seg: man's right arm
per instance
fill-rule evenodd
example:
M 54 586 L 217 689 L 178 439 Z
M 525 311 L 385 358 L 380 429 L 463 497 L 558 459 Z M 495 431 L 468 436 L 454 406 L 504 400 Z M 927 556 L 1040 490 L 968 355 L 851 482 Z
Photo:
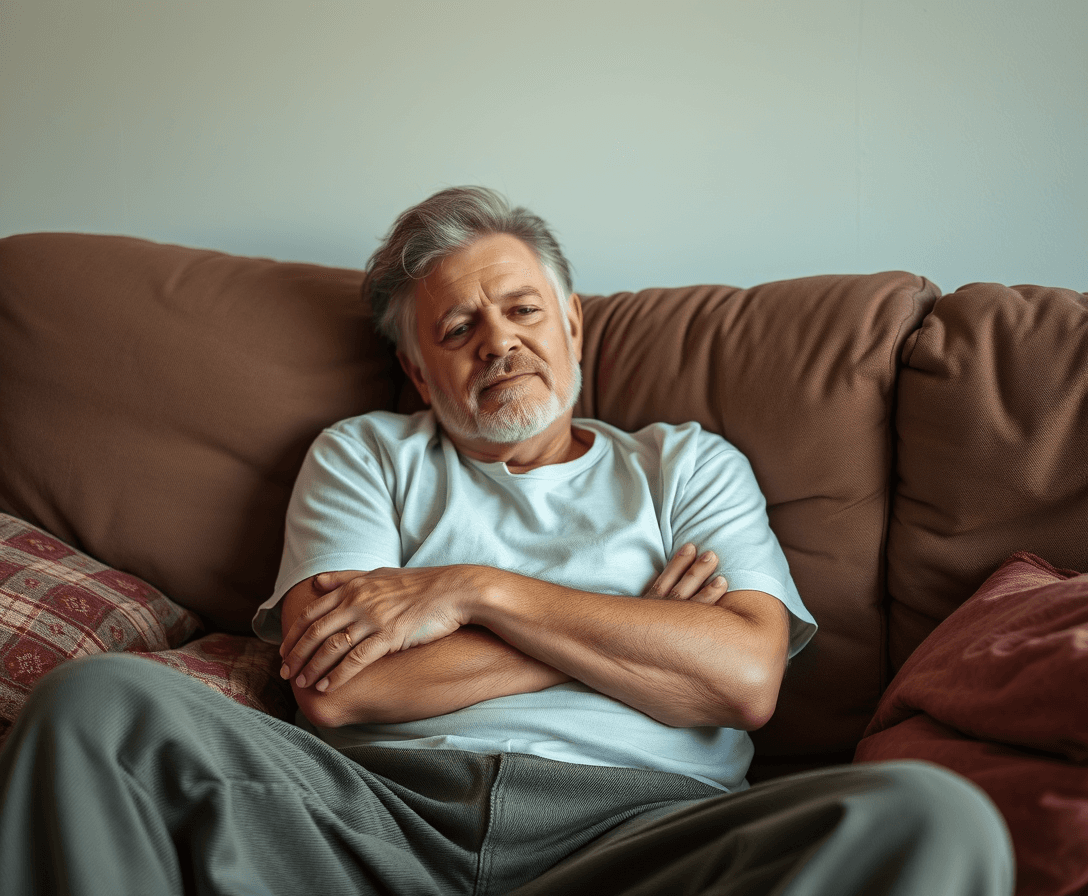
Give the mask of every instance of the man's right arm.
M 358 723 L 392 723 L 412 721 L 444 714 L 488 699 L 538 691 L 570 680 L 569 676 L 519 651 L 482 627 L 468 625 L 438 640 L 387 656 L 367 667 L 334 693 L 326 695 L 312 687 L 301 687 L 292 679 L 291 686 L 304 716 L 319 727 L 334 727 Z M 317 589 L 311 577 L 289 589 L 282 602 L 282 630 L 285 636 L 304 608 L 326 592 Z

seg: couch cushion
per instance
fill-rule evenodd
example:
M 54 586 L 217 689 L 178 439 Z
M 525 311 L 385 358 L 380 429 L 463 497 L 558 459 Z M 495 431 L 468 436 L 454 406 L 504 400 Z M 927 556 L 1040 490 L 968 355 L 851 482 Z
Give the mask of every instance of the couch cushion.
M 888 728 L 921 711 L 969 735 L 1060 755 L 1077 762 L 1088 761 L 1088 715 L 1083 704 L 1088 691 L 1088 575 L 1055 568 L 1036 555 L 1020 552 L 1007 559 L 967 602 L 946 618 L 912 654 L 885 693 L 866 733 Z
M 889 636 L 891 661 L 897 669 L 933 628 L 970 595 L 1003 559 L 1016 550 L 1032 551 L 1061 566 L 1088 570 L 1088 296 L 1073 291 L 1032 286 L 1005 287 L 994 284 L 971 284 L 941 299 L 905 348 L 897 414 L 899 483 L 893 504 L 888 546 Z
M 305 450 L 321 427 L 342 417 L 395 405 L 391 351 L 374 336 L 368 311 L 360 301 L 361 272 L 240 257 L 119 237 L 67 234 L 31 234 L 0 239 L 0 477 L 0 509 L 30 520 L 108 564 L 142 577 L 218 625 L 247 631 L 249 615 L 270 592 L 278 566 L 286 504 Z
M 938 290 L 925 280 L 902 272 L 867 276 L 826 276 L 771 283 L 745 290 L 713 285 L 585 297 L 584 393 L 575 413 L 598 417 L 630 431 L 654 421 L 694 421 L 724 436 L 747 454 L 767 498 L 771 525 L 783 546 L 801 596 L 821 626 L 814 640 L 790 665 L 774 719 L 756 734 L 757 760 L 779 754 L 851 754 L 885 684 L 883 554 L 893 461 L 890 429 L 896 376 L 903 342 L 932 305 Z
M 139 578 L 96 562 L 45 532 L 9 515 L 0 514 L 0 743 L 38 679 L 63 661 L 81 656 L 110 651 L 158 651 L 181 645 L 199 629 L 199 617 L 179 606 Z
M 865 738 L 858 749 L 858 761 L 915 759 L 937 763 L 966 777 L 985 790 L 1003 816 L 1012 838 L 1016 863 L 1016 896 L 1055 896 L 1059 894 L 1081 894 L 1088 890 L 1088 843 L 1084 835 L 1088 809 L 1088 767 L 998 743 L 970 738 L 922 714 Z
M 1008 559 L 967 602 L 945 619 L 907 660 L 884 696 L 856 754 L 857 761 L 920 759 L 936 762 L 964 775 L 986 790 L 1005 817 L 1014 841 L 1018 868 L 1018 895 L 1083 892 L 1088 885 L 1088 843 L 1083 836 L 1088 812 L 1088 715 L 1083 708 L 1088 688 L 1088 575 L 1057 569 L 1036 556 L 1019 552 Z

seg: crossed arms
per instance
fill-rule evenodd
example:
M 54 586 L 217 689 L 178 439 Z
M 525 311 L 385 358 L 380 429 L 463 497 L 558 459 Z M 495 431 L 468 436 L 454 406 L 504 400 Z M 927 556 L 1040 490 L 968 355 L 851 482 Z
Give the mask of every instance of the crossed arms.
M 673 558 L 641 599 L 579 591 L 490 567 L 467 565 L 433 568 L 330 572 L 298 582 L 284 597 L 282 611 L 284 669 L 305 716 L 319 726 L 407 721 L 440 715 L 490 698 L 537 691 L 574 678 L 667 724 L 682 727 L 709 725 L 751 730 L 764 724 L 773 712 L 788 652 L 788 613 L 779 600 L 759 591 L 726 591 L 726 583 L 711 574 L 718 560 L 687 545 Z

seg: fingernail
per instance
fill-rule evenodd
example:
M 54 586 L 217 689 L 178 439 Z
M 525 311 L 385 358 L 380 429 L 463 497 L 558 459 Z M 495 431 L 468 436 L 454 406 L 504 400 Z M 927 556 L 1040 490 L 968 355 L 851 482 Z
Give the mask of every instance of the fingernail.
M 699 559 L 702 561 L 709 561 L 713 555 L 711 551 L 708 551 L 703 553 Z
M 301 674 L 295 679 L 295 684 L 300 687 L 306 687 L 306 681 L 305 676 Z
M 719 575 L 713 579 L 712 584 L 716 587 L 720 587 L 725 585 L 726 581 L 724 577 Z
M 695 553 L 695 545 L 688 543 L 681 547 L 679 553 L 684 556 L 689 556 Z
M 318 691 L 323 692 L 328 688 L 329 684 L 328 679 L 323 679 L 319 681 L 315 687 Z
M 290 667 L 286 664 L 282 664 L 280 672 L 281 678 L 286 679 L 290 678 Z

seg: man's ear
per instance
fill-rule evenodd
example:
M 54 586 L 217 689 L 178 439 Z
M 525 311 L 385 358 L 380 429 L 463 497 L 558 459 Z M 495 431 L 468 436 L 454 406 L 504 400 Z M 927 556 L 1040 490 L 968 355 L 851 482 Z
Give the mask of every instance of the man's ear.
M 426 405 L 430 406 L 431 400 L 429 389 L 422 375 L 421 369 L 415 364 L 410 359 L 404 351 L 398 349 L 396 354 L 402 368 L 406 374 L 413 383 Z
M 582 359 L 583 337 L 583 312 L 580 297 L 575 293 L 571 293 L 567 307 L 567 317 L 576 357 L 580 363 Z

